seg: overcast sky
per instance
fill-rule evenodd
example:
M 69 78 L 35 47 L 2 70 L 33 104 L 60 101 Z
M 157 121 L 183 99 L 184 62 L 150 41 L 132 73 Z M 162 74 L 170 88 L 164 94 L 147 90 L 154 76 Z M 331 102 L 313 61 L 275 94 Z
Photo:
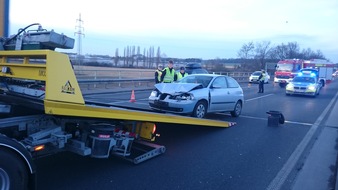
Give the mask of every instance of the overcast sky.
M 78 24 L 76 21 L 81 13 L 85 37 L 82 40 L 82 54 L 97 54 L 114 56 L 116 48 L 119 48 L 119 54 L 123 56 L 123 49 L 128 46 L 140 46 L 143 54 L 143 49 L 152 46 L 161 48 L 161 53 L 165 53 L 169 57 L 210 59 L 217 58 L 237 58 L 237 53 L 243 44 L 251 41 L 255 42 L 269 41 L 274 45 L 291 42 L 297 42 L 301 49 L 310 48 L 314 51 L 320 49 L 327 58 L 334 62 L 338 63 L 338 0 L 332 0 L 204 0 L 172 0 L 168 1 L 158 0 L 61 0 L 56 1 L 40 0 L 10 0 L 10 34 L 16 33 L 18 29 L 33 23 L 39 23 L 46 29 L 55 31 L 77 39 L 74 33 Z M 77 42 L 71 52 L 77 52 Z

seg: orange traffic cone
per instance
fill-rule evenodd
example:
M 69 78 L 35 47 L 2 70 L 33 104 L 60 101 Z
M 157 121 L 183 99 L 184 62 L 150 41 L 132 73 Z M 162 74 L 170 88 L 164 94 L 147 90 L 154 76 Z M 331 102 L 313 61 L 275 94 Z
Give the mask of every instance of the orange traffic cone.
M 130 102 L 136 102 L 134 90 L 132 90 L 132 92 Z

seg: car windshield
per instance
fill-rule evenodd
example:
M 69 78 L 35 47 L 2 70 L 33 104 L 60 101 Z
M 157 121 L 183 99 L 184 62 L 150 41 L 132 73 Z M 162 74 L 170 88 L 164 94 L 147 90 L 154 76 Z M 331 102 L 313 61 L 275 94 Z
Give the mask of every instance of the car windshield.
M 257 71 L 251 74 L 254 76 L 260 76 L 261 74 L 261 72 L 259 71 Z
M 298 82 L 311 83 L 315 83 L 315 79 L 312 77 L 295 77 L 293 80 L 293 82 Z
M 290 71 L 290 73 L 293 69 L 293 64 L 277 64 L 276 71 Z
M 198 83 L 203 85 L 203 88 L 206 88 L 209 84 L 213 77 L 211 76 L 195 75 L 190 75 L 188 76 L 183 78 L 178 82 L 181 83 Z

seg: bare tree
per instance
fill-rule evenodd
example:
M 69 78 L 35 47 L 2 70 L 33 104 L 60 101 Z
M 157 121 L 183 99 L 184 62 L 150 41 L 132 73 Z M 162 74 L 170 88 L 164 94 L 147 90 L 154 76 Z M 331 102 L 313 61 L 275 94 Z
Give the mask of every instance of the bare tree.
M 260 68 L 265 68 L 265 64 L 267 56 L 270 50 L 270 46 L 271 42 L 269 41 L 262 41 L 264 42 L 256 43 L 255 54 L 256 52 L 255 57 L 256 60 L 257 58 Z
M 243 44 L 242 48 L 238 51 L 238 57 L 242 58 L 243 59 L 248 59 L 252 58 L 253 54 L 253 51 L 255 47 L 254 46 L 253 42 L 249 42 L 248 44 Z
M 303 49 L 299 56 L 300 59 L 326 59 L 322 52 L 320 51 L 322 50 L 317 50 L 316 52 L 309 48 L 305 49 Z
M 272 52 L 269 55 L 271 59 L 278 59 L 282 60 L 287 58 L 288 47 L 282 43 L 281 45 L 277 45 L 276 47 L 272 48 L 270 52 Z
M 309 48 L 305 49 L 303 49 L 301 55 L 300 59 L 301 58 L 302 59 L 309 59 L 311 57 L 313 57 L 311 56 L 315 53 Z
M 128 45 L 127 48 L 126 53 L 127 51 L 126 59 L 126 63 L 125 67 L 128 67 L 129 66 L 130 56 L 130 48 Z
M 154 59 L 154 47 L 152 46 L 150 46 L 148 52 L 148 68 L 149 68 L 153 67 Z
M 124 57 L 123 66 L 125 67 L 126 66 L 127 56 L 127 50 L 128 49 L 124 48 Z
M 119 61 L 119 57 L 118 48 L 116 48 L 114 60 L 115 67 L 117 67 Z
M 322 52 L 320 50 L 314 51 L 309 48 L 305 49 L 303 49 L 301 53 L 300 51 L 300 47 L 298 43 L 296 42 L 288 42 L 287 44 L 283 44 L 283 43 L 274 47 L 272 47 L 271 42 L 267 41 L 263 41 L 255 44 L 255 48 L 252 50 L 253 45 L 252 42 L 247 43 L 249 44 L 244 44 L 240 50 L 239 49 L 238 55 L 240 58 L 245 59 L 250 57 L 250 51 L 254 51 L 255 53 L 254 57 L 257 62 L 257 67 L 264 68 L 267 59 L 277 59 L 281 60 L 286 59 L 306 59 L 304 60 L 313 59 L 326 59 Z M 243 67 L 247 67 L 251 69 L 252 69 L 253 64 L 249 64 L 245 63 L 247 64 L 242 64 Z M 249 61 L 251 60 L 247 60 L 245 61 Z
M 298 43 L 296 42 L 289 42 L 287 46 L 288 47 L 288 51 L 287 58 L 291 59 L 296 58 L 299 56 L 299 51 L 300 53 L 299 48 L 300 50 Z
M 325 59 L 325 57 L 321 51 L 322 50 L 317 50 L 314 58 L 312 59 Z
M 161 62 L 161 53 L 160 48 L 159 46 L 157 50 L 156 63 L 156 69 L 158 66 Z
M 131 59 L 131 65 L 134 66 L 135 58 L 136 58 L 135 53 L 135 47 L 134 45 L 131 49 L 131 57 L 130 55 Z
M 144 47 L 143 56 L 143 66 L 145 69 L 146 65 L 147 58 L 146 54 L 146 50 Z
M 150 48 L 149 50 L 148 48 L 147 53 L 147 68 L 150 68 L 151 58 Z
M 136 63 L 136 67 L 140 66 L 138 65 L 140 57 L 140 46 L 137 47 L 137 52 Z

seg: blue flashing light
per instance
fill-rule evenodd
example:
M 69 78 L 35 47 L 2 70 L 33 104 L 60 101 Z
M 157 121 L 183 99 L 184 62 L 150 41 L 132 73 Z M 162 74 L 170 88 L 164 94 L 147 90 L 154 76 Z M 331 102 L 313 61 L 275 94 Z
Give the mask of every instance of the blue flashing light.
M 300 72 L 299 71 L 298 76 L 309 75 L 312 77 L 316 77 L 316 72 L 314 71 L 305 70 Z

